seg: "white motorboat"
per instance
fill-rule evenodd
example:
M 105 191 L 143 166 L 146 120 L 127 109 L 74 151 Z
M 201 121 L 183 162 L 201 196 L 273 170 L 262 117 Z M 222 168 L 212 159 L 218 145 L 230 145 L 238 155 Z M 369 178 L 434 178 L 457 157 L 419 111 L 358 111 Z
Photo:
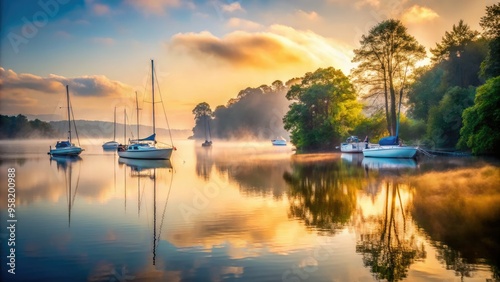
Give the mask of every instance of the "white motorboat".
M 347 138 L 346 142 L 342 143 L 341 144 L 340 148 L 341 152 L 348 153 L 359 153 L 363 152 L 363 149 L 367 148 L 368 142 L 360 142 L 360 141 L 357 136 L 351 136 Z
M 154 83 L 154 64 L 152 59 L 151 61 L 152 83 L 152 106 L 153 128 L 153 134 L 143 139 L 131 140 L 129 145 L 119 145 L 117 152 L 120 158 L 143 159 L 170 159 L 174 147 L 172 146 L 168 148 L 161 148 L 156 146 L 157 143 L 156 139 L 155 126 L 155 106 Z M 139 128 L 139 125 L 136 126 Z
M 68 116 L 68 139 L 63 141 L 57 141 L 54 149 L 50 148 L 48 154 L 52 156 L 78 156 L 84 149 L 72 143 L 71 128 L 71 119 L 70 114 L 72 110 L 71 107 L 69 95 L 69 89 L 67 84 L 66 87 L 67 104 Z
M 119 143 L 120 142 L 115 141 L 116 139 L 116 106 L 114 109 L 114 121 L 113 126 L 114 124 L 114 130 L 113 141 L 109 141 L 103 144 L 102 146 L 104 150 L 114 150 L 118 147 Z
M 277 146 L 286 146 L 287 144 L 287 140 L 282 137 L 278 137 L 278 138 L 271 140 L 272 144 L 272 145 Z

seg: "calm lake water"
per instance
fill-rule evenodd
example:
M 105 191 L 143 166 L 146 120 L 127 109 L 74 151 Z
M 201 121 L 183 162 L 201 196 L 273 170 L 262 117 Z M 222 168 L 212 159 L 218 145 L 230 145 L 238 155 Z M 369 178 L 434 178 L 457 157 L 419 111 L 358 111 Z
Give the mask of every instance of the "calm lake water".
M 115 153 L 102 151 L 100 144 L 88 141 L 82 145 L 86 150 L 77 160 L 51 159 L 46 153 L 53 141 L 0 142 L 1 223 L 1 281 L 326 281 L 500 281 L 500 164 L 493 160 L 478 158 L 433 158 L 418 161 L 363 159 L 362 155 L 352 155 L 339 153 L 295 155 L 290 147 L 274 147 L 268 142 L 214 143 L 213 148 L 202 148 L 199 141 L 178 140 L 172 161 L 130 161 L 119 159 Z M 16 198 L 15 221 L 15 275 L 8 273 L 8 238 L 13 236 L 7 227 L 7 189 L 9 168 L 15 168 Z

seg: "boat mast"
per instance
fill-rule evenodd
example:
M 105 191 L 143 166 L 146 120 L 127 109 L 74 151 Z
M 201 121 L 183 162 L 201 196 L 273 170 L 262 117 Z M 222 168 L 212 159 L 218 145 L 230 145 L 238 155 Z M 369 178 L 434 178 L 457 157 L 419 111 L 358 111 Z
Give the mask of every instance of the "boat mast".
M 117 140 L 116 139 L 116 107 L 115 105 L 114 112 L 114 134 L 113 141 Z
M 71 144 L 71 129 L 70 112 L 70 108 L 69 93 L 69 89 L 68 85 L 66 85 L 67 97 L 67 103 L 68 121 L 68 139 Z
M 124 109 L 124 144 L 126 144 L 126 109 Z
M 137 123 L 136 121 L 137 127 L 137 139 L 141 138 L 140 137 L 139 132 L 139 111 L 138 102 L 137 91 L 135 92 L 136 96 L 136 115 Z
M 152 76 L 152 100 L 153 110 L 152 108 L 153 121 L 152 126 L 153 124 L 153 134 L 155 134 L 155 108 L 154 91 L 154 64 L 153 60 L 151 60 Z

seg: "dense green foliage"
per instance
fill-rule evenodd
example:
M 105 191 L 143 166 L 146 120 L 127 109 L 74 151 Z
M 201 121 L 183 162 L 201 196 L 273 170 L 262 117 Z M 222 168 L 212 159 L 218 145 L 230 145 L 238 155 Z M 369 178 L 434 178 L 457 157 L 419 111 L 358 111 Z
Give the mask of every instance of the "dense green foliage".
M 402 98 L 408 81 L 407 76 L 414 68 L 416 63 L 425 57 L 425 48 L 417 42 L 415 38 L 407 33 L 406 27 L 398 20 L 389 19 L 381 22 L 371 29 L 367 35 L 363 35 L 361 41 L 361 47 L 354 50 L 354 55 L 353 62 L 359 63 L 353 74 L 357 83 L 370 87 L 370 92 L 369 96 L 377 97 L 383 94 L 383 107 L 385 111 L 388 132 L 392 135 L 395 135 L 397 120 L 397 114 L 398 106 Z
M 464 124 L 460 132 L 461 136 L 458 146 L 461 148 L 471 148 L 474 154 L 492 154 L 500 158 L 500 148 L 498 145 L 500 142 L 500 134 L 499 130 L 500 120 L 500 76 L 489 80 L 482 86 L 478 88 L 473 106 L 465 110 L 463 114 L 463 120 Z
M 490 78 L 495 77 L 500 75 L 500 2 L 491 6 L 486 7 L 486 15 L 481 18 L 480 24 L 484 31 L 483 33 L 484 37 L 490 39 L 488 55 L 481 66 L 481 73 L 483 77 L 487 79 Z
M 8 116 L 0 115 L 0 139 L 15 138 L 38 138 L 49 137 L 53 135 L 54 131 L 51 125 L 38 119 L 33 120 L 29 122 L 26 116 L 20 114 L 16 116 Z
M 414 83 L 410 86 L 408 94 L 409 116 L 415 119 L 422 120 L 426 122 L 428 118 L 429 111 L 432 106 L 437 105 L 444 95 L 446 88 L 443 83 L 444 69 L 438 66 L 431 67 L 428 66 L 417 69 L 414 75 Z
M 436 147 L 441 148 L 454 148 L 459 139 L 460 130 L 462 126 L 462 114 L 465 109 L 473 105 L 474 101 L 475 87 L 463 88 L 456 86 L 448 90 L 438 105 L 431 108 L 427 125 L 427 135 Z
M 460 130 L 463 124 L 462 117 L 464 110 L 474 104 L 475 89 L 483 83 L 480 73 L 489 52 L 488 47 L 492 41 L 480 36 L 479 32 L 473 30 L 461 20 L 457 25 L 453 25 L 452 30 L 446 32 L 440 43 L 436 43 L 436 48 L 431 49 L 433 65 L 419 69 L 414 74 L 414 80 L 409 89 L 408 104 L 409 108 L 408 112 L 410 117 L 426 124 L 426 133 L 423 142 L 437 148 L 455 148 L 461 135 Z M 465 145 L 460 148 L 466 149 Z
M 285 129 L 290 131 L 291 135 L 291 141 L 299 150 L 326 149 L 332 148 L 359 123 L 362 106 L 356 99 L 356 94 L 353 86 L 348 79 L 341 71 L 331 67 L 323 69 L 321 68 L 312 73 L 306 73 L 300 84 L 293 85 L 286 95 L 287 99 L 293 101 L 288 112 L 283 119 Z

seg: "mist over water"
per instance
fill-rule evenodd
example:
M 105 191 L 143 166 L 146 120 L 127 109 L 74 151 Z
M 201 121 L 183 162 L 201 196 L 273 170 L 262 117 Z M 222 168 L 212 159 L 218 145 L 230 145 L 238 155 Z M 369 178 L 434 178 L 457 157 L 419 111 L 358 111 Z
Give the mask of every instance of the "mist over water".
M 120 159 L 114 152 L 102 151 L 100 140 L 81 139 L 85 151 L 77 159 L 50 158 L 46 153 L 55 140 L 0 141 L 0 171 L 13 167 L 16 171 L 16 214 L 18 219 L 16 233 L 16 276 L 2 272 L 2 281 L 112 281 L 127 276 L 129 281 L 211 281 L 230 280 L 253 281 L 378 281 L 441 281 L 498 279 L 500 244 L 497 234 L 500 223 L 500 165 L 498 161 L 479 158 L 443 158 L 425 159 L 415 162 L 400 160 L 391 161 L 363 159 L 362 155 L 331 153 L 296 155 L 291 146 L 275 147 L 268 141 L 215 141 L 212 147 L 203 148 L 200 141 L 174 139 L 176 148 L 171 161 L 143 161 Z M 6 221 L 6 205 L 4 201 L 0 220 L 3 231 Z M 0 173 L 0 181 L 6 184 L 6 173 Z M 2 264 L 8 254 L 2 247 Z

